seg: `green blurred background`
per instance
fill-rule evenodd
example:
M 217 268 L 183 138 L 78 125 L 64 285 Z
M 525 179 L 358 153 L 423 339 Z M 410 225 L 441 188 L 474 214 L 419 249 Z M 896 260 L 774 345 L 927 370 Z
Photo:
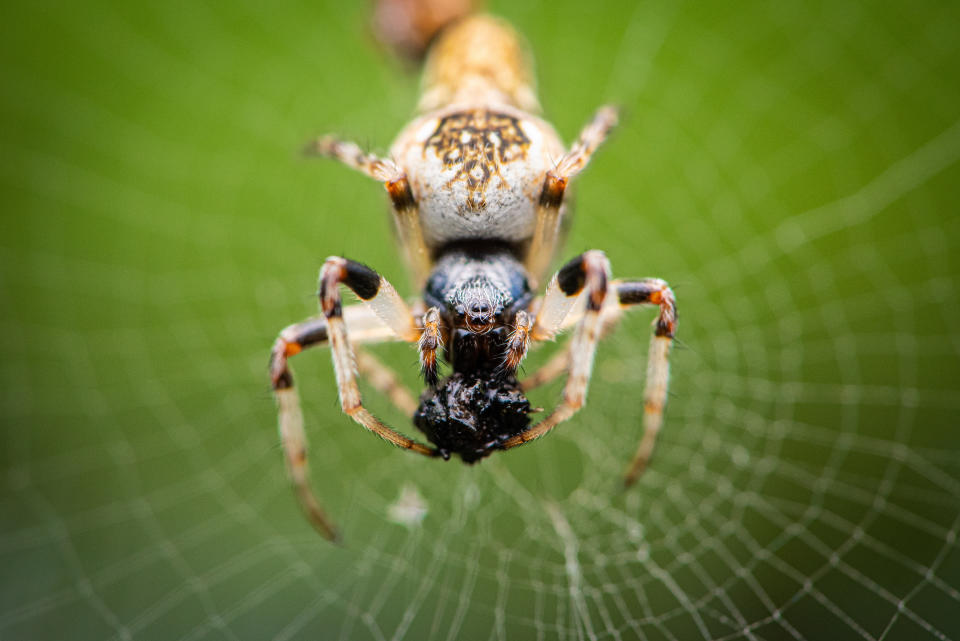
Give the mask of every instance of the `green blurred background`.
M 3 211 L 0 227 L 0 425 L 0 639 L 960 639 L 960 385 L 956 243 L 960 189 L 960 3 L 938 2 L 491 2 L 531 40 L 546 115 L 568 141 L 603 101 L 624 105 L 623 124 L 577 183 L 577 215 L 565 255 L 594 247 L 607 251 L 617 276 L 663 276 L 676 288 L 682 318 L 667 420 L 652 468 L 629 494 L 617 490 L 617 478 L 638 437 L 650 312 L 636 312 L 600 350 L 588 407 L 548 439 L 475 466 L 430 462 L 393 450 L 340 415 L 328 356 L 323 350 L 294 360 L 311 440 L 314 484 L 346 534 L 343 548 L 326 544 L 304 522 L 286 482 L 265 367 L 270 344 L 280 327 L 315 312 L 315 274 L 327 254 L 364 260 L 410 295 L 380 187 L 334 163 L 301 159 L 296 152 L 311 135 L 335 131 L 381 153 L 412 113 L 419 80 L 376 46 L 364 3 L 167 2 L 145 5 L 97 0 L 89 3 L 7 3 L 0 11 L 0 177 Z M 428 513 L 419 528 L 395 523 L 389 512 L 405 487 L 422 498 Z M 376 352 L 416 387 L 416 354 L 393 344 Z M 370 407 L 409 434 L 410 422 L 369 391 Z M 549 406 L 560 393 L 555 384 L 532 398 Z M 528 370 L 551 352 L 533 354 Z

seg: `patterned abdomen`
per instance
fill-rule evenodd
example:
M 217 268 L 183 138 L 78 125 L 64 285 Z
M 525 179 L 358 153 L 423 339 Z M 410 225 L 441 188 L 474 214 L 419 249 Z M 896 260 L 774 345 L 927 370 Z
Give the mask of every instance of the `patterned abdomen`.
M 563 148 L 553 128 L 541 120 L 516 109 L 503 106 L 494 108 L 461 109 L 451 108 L 429 114 L 415 121 L 402 132 L 393 146 L 391 155 L 407 175 L 417 205 L 426 243 L 432 248 L 459 239 L 497 239 L 518 243 L 530 238 L 534 230 L 537 204 L 545 175 L 563 153 Z

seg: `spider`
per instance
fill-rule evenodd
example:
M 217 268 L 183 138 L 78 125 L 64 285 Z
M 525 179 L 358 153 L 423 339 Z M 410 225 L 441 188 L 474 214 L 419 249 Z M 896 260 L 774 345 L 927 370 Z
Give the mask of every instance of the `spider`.
M 676 299 L 663 279 L 614 280 L 605 253 L 592 249 L 569 260 L 547 281 L 542 297 L 533 297 L 562 239 L 568 184 L 585 166 L 618 119 L 613 107 L 601 107 L 570 148 L 565 150 L 553 127 L 539 117 L 530 64 L 519 35 L 501 19 L 476 14 L 448 25 L 433 42 L 427 56 L 418 117 L 402 130 L 385 159 L 364 152 L 354 143 L 324 136 L 309 145 L 310 154 L 332 157 L 385 185 L 392 207 L 392 216 L 422 299 L 409 305 L 386 279 L 362 263 L 334 255 L 320 269 L 319 298 L 322 314 L 282 329 L 271 351 L 270 374 L 279 414 L 279 428 L 289 475 L 305 514 L 322 536 L 336 541 L 337 530 L 309 486 L 304 422 L 287 360 L 307 348 L 330 345 L 342 410 L 357 423 L 394 445 L 430 458 L 458 456 L 467 464 L 540 438 L 575 414 L 584 404 L 598 340 L 615 326 L 625 309 L 640 305 L 658 306 L 648 359 L 642 438 L 623 479 L 630 486 L 647 466 L 661 425 L 667 389 L 669 351 L 677 326 Z M 417 402 L 387 367 L 355 346 L 391 340 L 416 344 L 426 389 Z M 413 420 L 430 444 L 412 440 L 381 421 L 363 406 L 357 376 L 363 375 Z M 568 328 L 574 328 L 567 348 L 522 382 L 516 372 L 532 343 L 551 340 Z M 531 407 L 524 392 L 566 373 L 560 404 L 531 427 Z M 340 286 L 350 288 L 362 303 L 343 307 Z M 452 372 L 441 380 L 438 370 L 438 355 L 448 362 Z

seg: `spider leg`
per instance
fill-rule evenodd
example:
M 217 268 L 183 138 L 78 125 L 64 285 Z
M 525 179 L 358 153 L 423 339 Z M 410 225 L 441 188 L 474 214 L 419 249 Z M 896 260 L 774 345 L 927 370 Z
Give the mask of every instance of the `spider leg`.
M 407 438 L 385 425 L 363 407 L 357 383 L 351 342 L 368 343 L 392 340 L 416 341 L 420 334 L 411 311 L 386 280 L 365 266 L 342 258 L 329 258 L 321 271 L 320 296 L 324 314 L 287 327 L 280 334 L 271 351 L 270 373 L 278 409 L 279 428 L 289 475 L 303 510 L 311 523 L 322 535 L 331 540 L 338 540 L 337 530 L 317 500 L 310 487 L 308 474 L 306 439 L 303 417 L 288 359 L 308 348 L 330 343 L 341 403 L 344 411 L 364 427 L 396 445 L 429 456 L 437 455 L 436 450 Z M 395 376 L 369 355 L 362 354 L 357 364 L 360 370 L 370 374 L 373 385 L 406 411 L 412 402 L 412 395 L 400 386 Z M 365 302 L 362 306 L 342 307 L 339 289 L 341 283 L 347 285 Z
M 538 282 L 552 260 L 560 230 L 561 211 L 568 182 L 584 168 L 597 148 L 605 139 L 610 131 L 617 123 L 617 112 L 613 106 L 602 106 L 595 114 L 591 120 L 582 130 L 577 140 L 551 171 L 546 174 L 539 201 L 536 226 L 526 260 L 527 270 L 533 280 Z
M 678 318 L 674 294 L 666 281 L 650 278 L 639 280 L 616 281 L 614 285 L 620 307 L 639 305 L 659 305 L 659 313 L 653 324 L 654 328 L 649 350 L 644 397 L 643 435 L 634 456 L 625 473 L 624 486 L 631 486 L 645 470 L 653 452 L 657 436 L 662 426 L 669 374 L 669 351 L 676 331 Z
M 355 351 L 357 369 L 359 374 L 363 377 L 379 392 L 388 398 L 394 406 L 407 416 L 411 416 L 417 411 L 418 403 L 414 395 L 400 380 L 394 371 L 375 357 L 368 351 L 361 348 Z M 348 328 L 348 335 L 353 341 L 353 336 Z
M 280 332 L 272 348 L 269 369 L 274 389 L 294 386 L 292 375 L 287 365 L 288 358 L 309 348 L 326 345 L 328 341 L 327 322 L 325 316 L 319 315 L 286 327 Z M 398 340 L 396 334 L 379 319 L 368 305 L 352 305 L 343 309 L 344 320 L 347 325 L 349 338 L 355 344 L 377 343 Z
M 548 417 L 526 432 L 507 441 L 503 448 L 508 449 L 539 437 L 574 414 L 584 400 L 596 342 L 615 328 L 625 309 L 639 305 L 658 305 L 660 310 L 655 322 L 649 353 L 644 399 L 643 436 L 624 476 L 624 485 L 630 486 L 645 470 L 652 454 L 663 420 L 669 374 L 669 351 L 677 326 L 677 313 L 674 294 L 667 283 L 661 279 L 619 280 L 610 282 L 598 308 L 597 297 L 589 289 L 589 264 L 586 258 L 588 252 L 565 265 L 552 279 L 534 325 L 535 339 L 552 338 L 559 331 L 576 323 L 577 330 L 567 349 L 555 355 L 522 384 L 525 391 L 554 380 L 566 371 L 570 373 L 564 392 L 564 402 Z M 584 289 L 588 292 L 585 305 L 571 311 Z M 588 343 L 591 334 L 596 335 L 592 346 Z M 593 259 L 597 265 L 604 264 L 598 259 Z M 573 375 L 579 371 L 579 382 Z
M 621 318 L 624 311 L 638 304 L 654 304 L 649 301 L 635 301 L 638 295 L 634 293 L 639 284 L 659 279 L 633 279 L 629 280 L 618 279 L 611 282 L 609 291 L 614 292 L 606 298 L 602 311 L 603 337 L 615 329 Z M 553 305 L 564 305 L 563 310 L 570 309 L 561 320 L 552 325 L 547 325 L 545 320 L 539 331 L 538 340 L 552 339 L 556 333 L 563 332 L 575 326 L 583 316 L 585 310 L 582 299 L 571 301 L 561 302 L 557 296 Z M 552 327 L 553 334 L 544 334 L 548 327 Z M 552 314 L 554 321 L 559 314 Z M 543 310 L 543 304 L 538 308 Z
M 569 358 L 568 350 L 566 348 L 559 351 L 555 354 L 545 363 L 522 381 L 520 383 L 522 389 L 525 393 L 540 386 L 548 384 L 561 376 L 567 371 Z
M 309 485 L 307 458 L 307 443 L 301 407 L 294 385 L 293 375 L 288 366 L 288 359 L 306 349 L 327 344 L 329 337 L 327 319 L 321 315 L 287 327 L 281 331 L 272 349 L 269 370 L 278 409 L 278 425 L 289 476 L 303 510 L 309 521 L 322 535 L 331 540 L 338 540 L 338 534 L 334 525 L 316 499 Z M 344 309 L 344 317 L 350 320 L 350 337 L 357 342 L 377 342 L 396 338 L 395 334 L 387 328 L 367 306 L 352 306 Z
M 290 326 L 282 330 L 272 349 L 269 369 L 274 389 L 293 388 L 293 377 L 288 365 L 288 358 L 309 348 L 328 344 L 327 320 L 320 315 Z M 356 358 L 358 373 L 369 381 L 374 388 L 389 399 L 402 413 L 413 415 L 417 406 L 414 394 L 402 384 L 395 372 L 366 350 L 356 349 Z M 351 305 L 343 310 L 349 338 L 352 344 L 377 343 L 396 340 L 396 335 L 365 305 Z
M 505 441 L 502 449 L 509 449 L 541 437 L 557 425 L 573 416 L 584 403 L 592 369 L 595 351 L 601 334 L 601 311 L 607 294 L 610 271 L 609 261 L 602 252 L 594 250 L 586 252 L 570 261 L 558 271 L 551 281 L 533 329 L 534 339 L 538 336 L 538 326 L 543 337 L 552 337 L 557 329 L 547 325 L 555 320 L 556 310 L 564 305 L 568 311 L 579 295 L 585 295 L 586 309 L 576 328 L 568 348 L 569 358 L 567 368 L 568 377 L 563 392 L 562 401 L 548 416 L 528 430 Z M 558 328 L 562 317 L 555 321 Z
M 567 370 L 569 359 L 569 351 L 565 348 L 558 351 L 536 370 L 521 382 L 521 387 L 525 392 L 550 383 L 564 374 Z M 615 329 L 620 320 L 627 305 L 620 303 L 616 293 L 619 286 L 623 281 L 618 280 L 611 282 L 601 312 L 601 339 L 605 337 Z M 555 325 L 559 328 L 553 331 L 561 332 L 576 325 L 584 315 L 585 306 L 576 302 L 583 303 L 582 299 L 577 298 L 575 303 L 568 305 L 556 297 L 551 304 L 557 307 L 562 307 L 561 312 L 565 309 L 570 309 L 564 318 Z M 540 331 L 542 336 L 552 336 L 542 324 Z M 549 314 L 555 318 L 558 314 Z
M 343 318 L 339 285 L 344 284 L 366 302 L 383 321 L 393 325 L 397 333 L 412 342 L 420 338 L 421 331 L 415 327 L 412 313 L 385 279 L 369 268 L 359 263 L 339 257 L 329 257 L 320 272 L 320 303 L 327 322 L 333 362 L 338 384 L 339 395 L 343 411 L 365 428 L 397 446 L 428 456 L 436 456 L 440 453 L 433 448 L 412 440 L 390 428 L 364 408 L 356 378 L 354 355 Z
M 396 224 L 401 243 L 406 249 L 408 262 L 413 272 L 418 286 L 424 282 L 429 273 L 430 265 L 430 255 L 423 237 L 418 208 L 405 173 L 394 161 L 364 152 L 356 143 L 341 140 L 331 136 L 321 136 L 307 145 L 304 150 L 307 155 L 333 158 L 379 182 L 383 183 L 391 199 L 394 220 Z

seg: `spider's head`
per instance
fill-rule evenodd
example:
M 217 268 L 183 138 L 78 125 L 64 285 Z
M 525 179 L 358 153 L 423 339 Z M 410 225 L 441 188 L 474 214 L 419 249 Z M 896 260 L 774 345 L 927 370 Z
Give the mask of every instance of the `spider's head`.
M 426 284 L 424 295 L 428 305 L 438 307 L 449 327 L 465 329 L 480 335 L 510 321 L 516 310 L 524 308 L 530 301 L 532 296 L 530 292 L 525 269 L 508 248 L 491 242 L 485 244 L 454 246 L 447 249 L 439 258 Z
M 508 247 L 491 242 L 482 244 L 463 244 L 447 248 L 438 259 L 426 284 L 424 295 L 427 305 L 438 310 L 449 339 L 446 344 L 446 357 L 455 372 L 476 373 L 494 369 L 502 365 L 509 337 L 517 312 L 527 308 L 532 298 L 525 269 Z
M 491 330 L 503 316 L 505 308 L 511 301 L 509 291 L 485 273 L 479 273 L 459 283 L 450 291 L 446 301 L 448 314 L 461 323 L 473 333 L 485 333 Z
M 533 410 L 513 375 L 502 376 L 490 371 L 477 373 L 455 372 L 424 392 L 420 399 L 420 405 L 413 418 L 415 424 L 440 451 L 445 458 L 457 453 L 465 463 L 473 463 L 487 456 L 509 438 L 528 429 L 530 420 L 528 416 Z

